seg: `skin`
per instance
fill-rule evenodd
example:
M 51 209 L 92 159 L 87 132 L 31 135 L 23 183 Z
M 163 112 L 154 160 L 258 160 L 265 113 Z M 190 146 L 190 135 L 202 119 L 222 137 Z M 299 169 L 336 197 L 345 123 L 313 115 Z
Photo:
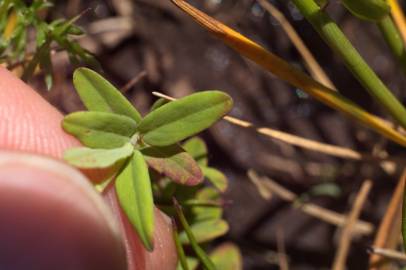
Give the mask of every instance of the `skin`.
M 127 269 L 131 270 L 158 269 L 176 269 L 177 257 L 171 234 L 171 224 L 169 218 L 156 209 L 155 251 L 151 253 L 145 251 L 136 235 L 118 206 L 114 190 L 111 186 L 102 197 L 94 191 L 88 179 L 81 173 L 61 161 L 63 151 L 71 147 L 80 145 L 76 139 L 63 132 L 60 125 L 63 116 L 28 86 L 0 66 L 0 269 L 87 269 Z M 96 175 L 104 172 L 89 172 L 89 175 Z

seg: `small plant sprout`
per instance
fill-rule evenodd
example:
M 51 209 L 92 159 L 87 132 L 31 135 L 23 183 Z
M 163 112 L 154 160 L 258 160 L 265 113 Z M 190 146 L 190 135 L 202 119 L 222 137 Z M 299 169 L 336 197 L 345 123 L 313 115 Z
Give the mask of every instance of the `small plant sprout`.
M 84 34 L 82 30 L 73 24 L 85 13 L 80 14 L 69 20 L 62 19 L 58 19 L 48 23 L 43 16 L 44 12 L 53 6 L 52 1 L 42 0 L 27 1 L 19 0 L 5 0 L 0 2 L 0 44 L 0 63 L 5 63 L 8 69 L 12 69 L 22 66 L 21 76 L 24 81 L 28 81 L 39 67 L 44 74 L 45 82 L 48 89 L 51 89 L 53 82 L 53 67 L 51 59 L 52 50 L 61 49 L 67 52 L 72 63 L 77 64 L 81 62 L 93 67 L 98 67 L 98 63 L 92 54 L 82 47 L 71 37 Z M 31 43 L 29 39 L 33 29 L 35 34 L 35 39 Z
M 96 72 L 86 68 L 78 68 L 74 74 L 74 86 L 88 111 L 78 112 L 67 115 L 64 119 L 62 125 L 65 131 L 75 136 L 85 147 L 71 149 L 65 152 L 66 161 L 81 169 L 109 169 L 115 172 L 115 188 L 119 202 L 146 249 L 152 251 L 154 247 L 154 198 L 157 205 L 166 203 L 172 196 L 179 197 L 180 203 L 191 207 L 197 216 L 204 216 L 198 212 L 203 210 L 202 201 L 207 203 L 214 209 L 205 213 L 206 217 L 199 224 L 196 219 L 192 225 L 198 233 L 209 229 L 211 234 L 202 233 L 195 236 L 202 241 L 222 235 L 228 230 L 228 226 L 221 218 L 218 199 L 218 191 L 224 191 L 227 185 L 225 176 L 220 172 L 207 166 L 207 148 L 201 140 L 195 138 L 188 141 L 182 147 L 179 142 L 208 128 L 230 111 L 233 101 L 228 95 L 219 91 L 202 91 L 174 101 L 155 103 L 150 113 L 143 117 L 116 88 Z M 201 186 L 204 176 L 211 180 L 215 188 Z M 190 243 L 184 232 L 180 232 L 179 239 L 182 243 Z M 167 213 L 175 213 L 171 204 Z M 183 195 L 181 189 L 186 191 Z

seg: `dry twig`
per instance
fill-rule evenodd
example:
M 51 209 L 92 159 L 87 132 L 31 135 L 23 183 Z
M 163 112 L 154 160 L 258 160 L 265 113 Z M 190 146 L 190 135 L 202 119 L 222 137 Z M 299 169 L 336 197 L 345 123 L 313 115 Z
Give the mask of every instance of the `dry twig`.
M 404 170 L 402 175 L 394 192 L 390 202 L 388 206 L 384 217 L 381 222 L 373 244 L 375 248 L 395 249 L 397 245 L 399 239 L 401 224 L 402 205 L 403 193 L 406 176 L 406 170 Z M 369 262 L 370 266 L 370 270 L 375 270 L 382 269 L 382 267 L 387 261 L 384 257 L 376 253 L 372 253 Z
M 384 257 L 387 259 L 388 259 L 401 262 L 406 262 L 406 254 L 403 253 L 395 250 L 387 249 L 376 247 L 371 247 L 370 250 L 371 253 Z
M 360 190 L 357 195 L 352 209 L 349 215 L 341 234 L 338 250 L 337 250 L 332 269 L 335 270 L 344 270 L 353 234 L 354 227 L 357 221 L 370 190 L 372 186 L 372 180 L 367 180 L 363 182 Z
M 271 3 L 265 0 L 257 0 L 257 2 L 277 20 L 291 41 L 297 49 L 302 56 L 313 78 L 314 78 L 331 89 L 336 90 L 334 85 L 322 68 L 318 63 L 310 51 L 295 30 L 283 14 Z
M 279 228 L 276 233 L 277 246 L 278 254 L 278 261 L 280 269 L 281 270 L 289 270 L 288 258 L 286 254 L 286 251 L 284 239 L 284 232 L 282 228 Z
M 147 73 L 144 69 L 143 71 L 139 72 L 136 76 L 126 83 L 121 89 L 121 91 L 125 93 L 137 84 L 144 78 L 146 77 Z
M 311 216 L 328 223 L 339 227 L 344 226 L 347 222 L 348 218 L 346 216 L 328 209 L 326 209 L 312 203 L 302 203 L 298 209 Z M 289 190 L 280 185 L 267 177 L 259 177 L 255 171 L 251 170 L 248 173 L 249 178 L 257 182 L 261 182 L 266 189 L 272 194 L 286 201 L 293 203 L 297 201 L 298 196 Z M 367 235 L 372 233 L 375 227 L 370 223 L 363 221 L 357 221 L 354 226 L 354 234 L 360 234 Z

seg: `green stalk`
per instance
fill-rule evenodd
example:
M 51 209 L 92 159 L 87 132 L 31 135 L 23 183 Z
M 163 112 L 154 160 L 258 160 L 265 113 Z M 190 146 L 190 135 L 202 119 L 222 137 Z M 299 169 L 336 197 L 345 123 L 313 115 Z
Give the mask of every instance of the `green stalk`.
M 173 237 L 175 244 L 176 249 L 177 251 L 180 264 L 183 270 L 189 270 L 185 253 L 179 238 L 179 234 L 178 233 L 176 224 L 174 220 L 172 220 L 173 230 Z
M 406 73 L 406 53 L 403 41 L 399 33 L 398 29 L 390 16 L 386 16 L 386 17 L 377 23 L 378 26 L 386 42 L 390 48 L 393 54 L 398 60 L 404 72 Z
M 375 100 L 385 107 L 385 108 L 400 125 L 406 128 L 406 110 L 396 97 L 395 97 L 363 59 L 334 21 L 312 0 L 292 0 L 298 9 L 302 14 L 313 26 L 330 47 L 343 58 L 347 67 Z
M 196 239 L 193 234 L 184 214 L 181 207 L 175 198 L 173 198 L 173 201 L 178 218 L 183 227 L 184 230 L 194 251 L 202 264 L 203 268 L 206 270 L 216 270 L 215 266 L 211 260 L 202 248 L 198 244 Z

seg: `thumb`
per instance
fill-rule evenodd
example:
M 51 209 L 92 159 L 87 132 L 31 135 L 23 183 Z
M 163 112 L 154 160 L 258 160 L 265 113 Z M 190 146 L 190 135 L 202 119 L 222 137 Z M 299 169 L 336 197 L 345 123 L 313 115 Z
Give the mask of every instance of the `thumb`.
M 119 228 L 112 215 L 100 196 L 98 196 L 86 179 L 77 171 L 61 163 L 51 159 L 27 154 L 19 154 L 8 151 L 0 151 L 0 269 L 74 269 L 78 270 L 105 269 L 126 269 L 126 256 Z

